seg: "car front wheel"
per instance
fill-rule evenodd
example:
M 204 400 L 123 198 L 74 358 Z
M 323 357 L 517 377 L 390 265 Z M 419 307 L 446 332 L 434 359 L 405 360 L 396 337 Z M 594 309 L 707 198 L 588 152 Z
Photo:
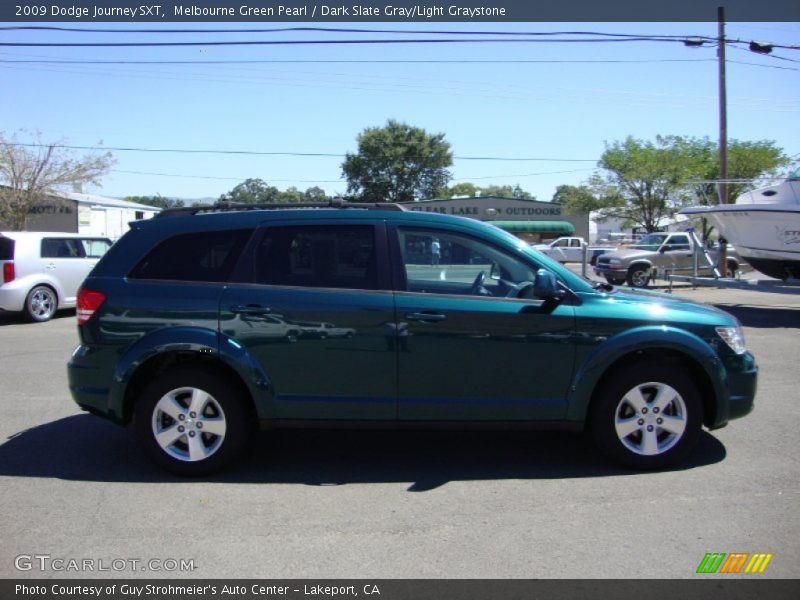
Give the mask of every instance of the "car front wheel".
M 627 276 L 627 282 L 629 286 L 639 288 L 646 288 L 649 282 L 650 277 L 649 272 L 649 268 L 643 265 L 635 265 L 630 267 Z
M 696 385 L 679 369 L 673 366 L 650 363 L 640 363 L 614 375 L 614 379 L 599 389 L 593 401 L 589 424 L 591 434 L 599 448 L 616 461 L 636 469 L 657 469 L 675 465 L 687 456 L 699 438 L 702 418 L 702 403 Z
M 250 431 L 243 405 L 233 392 L 235 388 L 224 378 L 212 372 L 189 367 L 179 367 L 161 374 L 145 388 L 135 407 L 136 429 L 141 442 L 149 456 L 163 468 L 180 475 L 204 475 L 221 469 L 233 460 L 245 447 Z

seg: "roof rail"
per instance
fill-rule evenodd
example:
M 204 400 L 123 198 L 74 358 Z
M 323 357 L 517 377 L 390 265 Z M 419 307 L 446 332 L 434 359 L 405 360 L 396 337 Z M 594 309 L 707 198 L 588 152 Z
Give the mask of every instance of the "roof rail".
M 346 202 L 340 199 L 333 199 L 326 202 L 277 203 L 261 204 L 237 203 L 225 201 L 221 201 L 212 205 L 196 207 L 182 207 L 165 209 L 155 215 L 156 218 L 161 217 L 186 216 L 202 213 L 209 213 L 233 211 L 264 210 L 312 209 L 329 208 L 400 211 L 408 210 L 399 204 L 393 203 L 362 203 Z

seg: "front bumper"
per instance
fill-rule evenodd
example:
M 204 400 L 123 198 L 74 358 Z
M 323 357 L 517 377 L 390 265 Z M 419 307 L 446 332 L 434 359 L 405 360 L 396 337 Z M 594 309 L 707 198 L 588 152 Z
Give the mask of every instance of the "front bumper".
M 745 352 L 744 354 L 731 357 L 723 361 L 726 373 L 726 387 L 727 397 L 717 408 L 717 414 L 710 428 L 715 429 L 725 426 L 729 420 L 743 417 L 752 411 L 757 388 L 758 368 L 752 354 Z
M 5 311 L 18 312 L 24 310 L 26 297 L 29 289 L 18 285 L 16 281 L 0 285 L 0 311 Z
M 624 267 L 620 266 L 616 267 L 612 267 L 606 264 L 596 264 L 594 268 L 595 274 L 601 276 L 608 276 L 614 278 L 620 279 L 624 279 L 627 271 Z

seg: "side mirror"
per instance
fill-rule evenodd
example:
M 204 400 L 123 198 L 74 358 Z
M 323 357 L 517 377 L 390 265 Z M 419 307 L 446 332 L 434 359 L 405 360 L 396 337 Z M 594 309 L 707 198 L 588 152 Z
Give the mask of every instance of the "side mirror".
M 670 247 L 672 246 L 668 244 L 663 246 L 659 249 L 659 253 L 661 254 L 663 254 L 667 251 L 673 249 Z
M 559 299 L 563 296 L 563 292 L 559 290 L 557 280 L 554 274 L 544 269 L 539 269 L 536 273 L 533 292 L 535 297 L 547 300 Z

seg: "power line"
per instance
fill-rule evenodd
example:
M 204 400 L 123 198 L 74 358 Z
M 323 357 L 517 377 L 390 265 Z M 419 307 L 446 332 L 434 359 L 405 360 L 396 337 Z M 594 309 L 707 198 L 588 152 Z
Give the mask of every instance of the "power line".
M 551 41 L 585 42 L 602 41 L 671 41 L 684 43 L 687 39 L 715 44 L 719 41 L 717 37 L 701 35 L 653 34 L 637 34 L 591 31 L 512 31 L 470 30 L 443 30 L 437 29 L 429 30 L 409 29 L 349 28 L 308 26 L 304 27 L 242 28 L 230 29 L 206 28 L 184 29 L 169 29 L 141 28 L 137 29 L 115 28 L 85 28 L 57 26 L 5 26 L 0 29 L 10 31 L 50 31 L 80 33 L 171 34 L 219 33 L 226 34 L 249 33 L 278 33 L 297 32 L 367 34 L 418 35 L 488 36 L 519 37 L 590 36 L 611 39 L 589 40 L 564 39 Z M 735 39 L 725 39 L 724 42 L 730 44 L 749 44 L 749 40 Z M 789 49 L 800 49 L 798 45 L 769 44 L 773 47 Z M 410 40 L 423 43 L 429 40 Z
M 335 40 L 262 40 L 216 41 L 166 42 L 0 42 L 0 46 L 7 47 L 167 47 L 269 46 L 326 45 L 380 45 L 447 44 L 497 44 L 542 43 L 619 43 L 643 41 L 655 42 L 682 43 L 682 40 L 654 38 L 579 39 L 573 38 L 549 39 L 516 39 L 498 38 L 464 39 L 436 38 L 432 39 L 357 39 Z
M 220 29 L 216 28 L 187 28 L 175 29 L 153 28 L 87 28 L 56 26 L 2 26 L 0 31 L 50 31 L 84 33 L 115 33 L 134 34 L 138 33 L 159 34 L 232 33 L 275 33 L 298 32 L 393 34 L 402 35 L 490 35 L 516 37 L 529 36 L 545 37 L 552 36 L 573 35 L 618 38 L 653 38 L 677 40 L 683 40 L 689 37 L 693 39 L 715 42 L 717 37 L 655 34 L 637 34 L 590 31 L 507 31 L 467 30 L 440 30 L 361 28 L 321 27 L 289 27 Z
M 347 154 L 277 151 L 216 150 L 208 149 L 175 149 L 127 147 L 92 146 L 66 145 L 62 144 L 6 143 L 10 146 L 23 147 L 51 147 L 80 150 L 111 151 L 123 151 L 157 153 L 209 154 L 234 155 L 275 156 L 310 157 L 324 157 L 345 158 Z M 453 160 L 490 161 L 528 162 L 540 161 L 545 162 L 596 162 L 596 159 L 568 159 L 535 157 L 537 158 L 524 157 L 495 157 L 453 156 Z
M 578 64 L 649 63 L 694 62 L 716 62 L 716 59 L 648 59 L 616 60 L 593 59 L 583 60 L 479 60 L 468 59 L 460 60 L 439 59 L 401 60 L 338 60 L 334 59 L 314 60 L 185 60 L 172 61 L 166 60 L 74 60 L 52 59 L 16 59 L 10 60 L 0 59 L 0 63 L 32 63 L 55 64 L 120 65 L 171 65 L 190 64 L 194 65 L 265 64 L 557 64 L 574 63 Z M 757 66 L 762 66 L 754 63 L 741 63 Z
M 230 177 L 188 174 L 181 174 L 157 172 L 136 171 L 113 169 L 109 172 L 118 173 L 140 175 L 194 179 L 244 181 L 249 177 Z M 480 180 L 518 178 L 558 174 L 564 174 L 591 171 L 595 169 L 573 169 L 571 170 L 565 170 L 533 173 L 509 174 L 486 176 L 476 176 L 465 178 L 453 178 L 452 181 L 463 181 L 467 182 Z M 342 179 L 331 180 L 283 179 L 268 178 L 268 182 L 274 182 L 285 183 L 289 182 L 304 183 L 344 183 Z

